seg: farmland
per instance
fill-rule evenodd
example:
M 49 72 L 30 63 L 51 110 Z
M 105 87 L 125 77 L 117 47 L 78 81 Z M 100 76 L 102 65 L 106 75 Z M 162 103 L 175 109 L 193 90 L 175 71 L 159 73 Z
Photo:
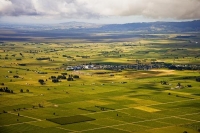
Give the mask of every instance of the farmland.
M 83 133 L 100 133 L 104 132 L 123 133 L 135 132 L 140 133 L 181 133 L 185 131 L 189 133 L 196 133 L 200 132 L 200 82 L 196 82 L 200 74 L 200 36 L 197 34 L 189 39 L 187 38 L 180 38 L 181 35 L 167 35 L 156 35 L 158 38 L 135 38 L 128 41 L 108 41 L 96 42 L 65 40 L 52 40 L 47 42 L 42 40 L 32 41 L 10 41 L 0 42 L 0 86 L 1 90 L 0 95 L 0 132 L 5 133 L 14 133 L 18 132 L 27 133 L 44 132 L 52 133 L 56 132 Z

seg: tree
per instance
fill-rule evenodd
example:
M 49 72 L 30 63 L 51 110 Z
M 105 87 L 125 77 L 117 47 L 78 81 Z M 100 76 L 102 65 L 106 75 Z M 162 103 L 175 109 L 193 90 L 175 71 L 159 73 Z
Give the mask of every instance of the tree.
M 60 81 L 56 78 L 55 78 L 51 80 L 53 81 L 51 82 L 56 83 Z
M 165 81 L 161 81 L 162 86 L 163 85 L 167 85 L 167 82 Z
M 187 87 L 192 87 L 192 85 L 187 85 Z
M 60 73 L 63 75 L 67 75 L 67 73 Z
M 55 79 L 57 77 L 55 76 L 51 76 L 51 79 Z
M 79 78 L 79 76 L 78 75 L 74 75 L 73 78 Z
M 66 79 L 69 81 L 73 81 L 73 75 L 68 75 L 70 76 Z
M 3 113 L 7 113 L 7 111 L 3 110 Z
M 200 77 L 197 77 L 196 80 L 198 82 L 200 82 Z
M 45 84 L 45 81 L 43 79 L 39 79 L 38 81 L 41 85 Z
M 23 58 L 23 54 L 21 53 L 20 54 Z
M 59 79 L 67 79 L 65 75 L 60 75 L 56 78 Z
M 44 107 L 40 104 L 37 105 L 41 108 Z
M 18 75 L 14 75 L 13 78 L 19 78 L 19 76 Z

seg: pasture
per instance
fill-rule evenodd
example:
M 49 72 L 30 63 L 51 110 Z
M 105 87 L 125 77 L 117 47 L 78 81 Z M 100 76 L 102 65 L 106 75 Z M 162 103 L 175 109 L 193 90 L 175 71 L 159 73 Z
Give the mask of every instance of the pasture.
M 0 132 L 5 133 L 12 133 L 20 132 L 24 133 L 39 132 L 44 132 L 52 133 L 56 132 L 75 133 L 104 133 L 102 132 L 125 133 L 133 132 L 142 133 L 166 133 L 164 132 L 182 133 L 185 131 L 189 133 L 200 133 L 200 82 L 195 81 L 200 75 L 199 67 L 200 63 L 200 47 L 199 43 L 189 41 L 185 39 L 179 40 L 168 38 L 168 39 L 139 39 L 131 42 L 91 43 L 86 42 L 84 43 L 48 42 L 5 42 L 0 47 L 0 87 L 2 90 L 0 93 Z M 166 68 L 167 64 L 184 66 L 183 70 L 178 70 Z M 62 76 L 57 82 L 52 82 L 54 77 Z M 76 65 L 75 71 L 70 69 Z M 5 92 L 6 86 L 10 92 Z M 11 94 L 10 90 L 14 91 Z

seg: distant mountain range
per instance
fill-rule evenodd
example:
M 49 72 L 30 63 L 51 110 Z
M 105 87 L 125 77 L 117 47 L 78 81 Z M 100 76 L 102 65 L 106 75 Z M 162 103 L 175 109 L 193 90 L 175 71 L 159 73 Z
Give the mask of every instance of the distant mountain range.
M 200 20 L 193 20 L 195 21 L 177 22 L 149 22 L 135 23 L 117 24 L 99 24 L 80 22 L 71 22 L 61 23 L 60 26 L 62 25 L 64 27 L 68 29 L 86 30 L 86 29 L 94 31 L 94 30 L 99 31 L 137 31 L 156 32 L 161 32 L 159 31 L 166 32 L 179 32 L 196 31 L 200 31 Z
M 62 26 L 68 28 L 80 29 L 83 28 L 81 29 L 90 28 L 99 28 L 104 25 L 102 24 L 89 23 L 83 22 L 79 22 L 74 21 L 70 22 L 60 23 L 59 26 Z
M 136 38 L 156 38 L 158 37 L 152 34 L 168 34 L 173 33 L 171 34 L 188 33 L 200 33 L 200 20 L 194 20 L 196 21 L 178 22 L 148 22 L 138 23 L 116 24 L 105 24 L 105 25 L 90 23 L 74 22 L 70 22 L 55 24 L 36 24 L 32 25 L 28 24 L 25 25 L 21 24 L 4 24 L 0 23 L 0 42 L 7 41 L 23 41 L 36 40 L 40 38 L 47 41 L 51 40 L 60 39 L 85 40 L 89 42 L 103 42 L 101 41 L 109 42 L 126 40 Z M 195 34 L 194 36 L 179 36 L 176 38 L 182 39 L 187 37 L 191 38 L 195 38 Z M 162 36 L 165 38 L 167 36 Z
M 149 32 L 187 32 L 194 31 L 199 32 L 200 30 L 200 20 L 193 20 L 195 21 L 177 22 L 148 22 L 136 23 L 116 24 L 98 24 L 92 23 L 78 22 L 74 21 L 72 22 L 68 22 L 56 24 L 45 24 L 47 25 L 41 24 L 30 25 L 28 24 L 25 25 L 21 24 L 0 24 L 0 28 L 4 28 L 5 29 L 10 28 L 8 29 L 27 30 L 41 31 L 50 30 L 67 30 L 73 32 L 79 31 L 86 32 L 98 32 L 127 31 Z
M 155 32 L 163 31 L 170 32 L 174 31 L 177 32 L 181 31 L 185 32 L 190 31 L 200 31 L 200 20 L 193 20 L 195 21 L 179 22 L 152 22 L 136 23 L 118 24 L 103 25 L 100 29 L 104 30 L 117 31 L 144 31 Z

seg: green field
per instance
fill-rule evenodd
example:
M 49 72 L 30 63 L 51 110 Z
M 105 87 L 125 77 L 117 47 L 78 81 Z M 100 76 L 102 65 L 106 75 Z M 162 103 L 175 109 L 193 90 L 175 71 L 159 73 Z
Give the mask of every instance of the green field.
M 67 132 L 74 133 L 78 132 L 87 133 L 127 133 L 131 132 L 144 133 L 166 133 L 170 132 L 177 133 L 182 133 L 186 131 L 189 133 L 200 133 L 200 82 L 195 81 L 200 75 L 199 67 L 200 63 L 200 45 L 186 40 L 178 40 L 171 38 L 166 39 L 148 39 L 136 40 L 131 42 L 93 43 L 79 43 L 55 42 L 51 43 L 41 42 L 37 43 L 29 42 L 4 42 L 5 45 L 0 45 L 0 88 L 4 89 L 0 94 L 0 132 L 5 133 L 17 133 L 46 132 L 50 133 L 59 132 Z M 163 67 L 162 63 L 185 67 L 181 70 L 176 70 Z M 65 75 L 67 79 L 59 79 L 59 82 L 53 84 L 51 76 L 58 76 Z M 75 66 L 87 66 L 85 69 L 67 70 L 69 68 Z M 73 78 L 73 81 L 68 81 L 69 76 L 79 75 L 79 78 Z M 13 93 L 5 92 L 5 87 L 13 91 Z M 42 84 L 38 82 L 40 78 L 44 81 Z M 36 60 L 39 58 L 48 58 L 43 60 Z M 134 69 L 130 65 L 135 65 Z M 167 84 L 162 84 L 164 80 Z
M 77 116 L 64 117 L 58 118 L 46 119 L 49 121 L 62 125 L 72 124 L 77 123 L 91 121 L 96 120 L 85 116 L 79 115 L 75 115 Z

